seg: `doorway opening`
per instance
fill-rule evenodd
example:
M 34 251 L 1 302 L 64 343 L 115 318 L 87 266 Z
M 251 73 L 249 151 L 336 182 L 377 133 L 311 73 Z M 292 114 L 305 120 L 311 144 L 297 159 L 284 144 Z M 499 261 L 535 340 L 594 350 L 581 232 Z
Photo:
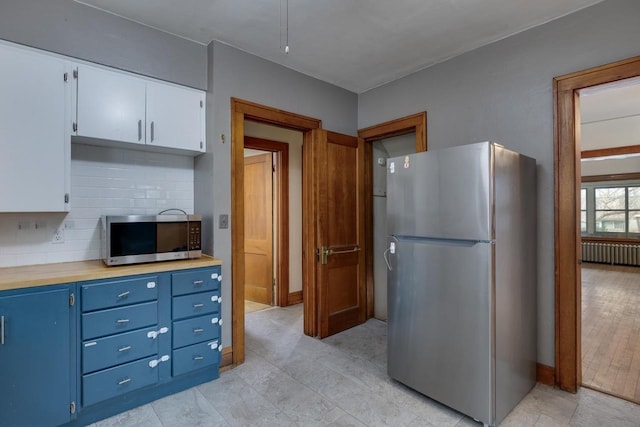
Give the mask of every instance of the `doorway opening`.
M 580 90 L 580 147 L 581 155 L 580 222 L 582 259 L 581 274 L 582 331 L 581 336 L 582 385 L 640 404 L 640 287 L 640 179 L 640 145 L 636 135 L 640 125 L 640 79 L 635 78 Z
M 580 146 L 580 91 L 592 87 L 615 82 L 640 76 L 640 57 L 633 58 L 555 78 L 553 82 L 554 94 L 554 129 L 555 151 L 554 155 L 555 209 L 555 328 L 555 383 L 564 390 L 576 393 L 582 382 L 582 319 L 581 315 L 582 307 L 581 267 L 582 249 L 581 235 Z
M 387 234 L 386 225 L 386 160 L 391 157 L 413 153 L 427 151 L 426 111 L 412 115 L 386 122 L 359 130 L 357 135 L 365 140 L 366 177 L 365 184 L 366 246 L 371 249 L 366 252 L 367 286 L 367 318 L 374 317 L 381 320 L 386 320 L 387 314 L 387 267 L 383 260 L 382 255 L 386 247 Z
M 245 308 L 247 312 L 269 307 L 274 305 L 282 307 L 302 302 L 302 217 L 301 213 L 302 201 L 302 132 L 247 120 L 244 127 L 245 135 L 244 140 L 245 166 L 244 170 L 245 234 Z

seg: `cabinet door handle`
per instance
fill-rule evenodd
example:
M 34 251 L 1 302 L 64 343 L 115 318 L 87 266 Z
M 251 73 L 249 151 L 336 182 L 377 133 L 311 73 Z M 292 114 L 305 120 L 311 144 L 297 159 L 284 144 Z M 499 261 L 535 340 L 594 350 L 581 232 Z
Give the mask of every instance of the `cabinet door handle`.
M 126 346 L 119 348 L 118 351 L 119 352 L 127 351 L 131 349 L 133 347 L 129 346 Z
M 193 284 L 193 285 L 198 286 L 202 285 L 205 282 L 202 280 L 196 280 L 198 281 L 194 281 Z
M 200 333 L 204 332 L 204 329 L 200 328 L 195 328 L 194 330 L 193 328 L 193 333 Z
M 127 319 L 120 319 L 116 320 L 116 323 L 120 324 L 124 324 L 129 322 L 131 320 Z
M 130 293 L 130 291 L 127 291 L 123 292 L 117 295 L 118 298 L 123 298 L 127 297 Z
M 122 385 L 127 383 L 131 381 L 131 378 L 125 378 L 123 379 L 119 381 L 118 380 L 118 385 Z
M 199 361 L 197 360 L 202 360 L 205 358 L 202 356 L 194 356 L 193 359 L 194 360 Z
M 200 308 L 204 306 L 204 304 L 200 303 L 196 303 L 198 304 L 193 304 L 193 308 Z
M 3 314 L 0 318 L 0 345 L 4 345 L 5 343 L 5 317 Z
M 142 139 L 142 120 L 138 120 L 138 141 L 141 141 Z
M 150 141 L 153 142 L 154 140 L 154 121 L 152 121 L 150 127 Z

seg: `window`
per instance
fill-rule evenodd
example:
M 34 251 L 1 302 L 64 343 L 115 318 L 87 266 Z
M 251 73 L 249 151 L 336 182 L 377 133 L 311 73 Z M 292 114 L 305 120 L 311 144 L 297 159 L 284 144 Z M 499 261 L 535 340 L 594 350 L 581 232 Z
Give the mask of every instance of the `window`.
M 580 223 L 581 227 L 581 232 L 583 233 L 587 232 L 587 189 L 583 188 L 581 190 L 581 219 Z
M 581 200 L 581 233 L 586 236 L 635 237 L 640 237 L 640 186 L 636 183 L 625 185 L 612 185 L 612 183 L 591 183 L 583 185 L 580 192 Z
M 625 204 L 626 188 L 621 188 L 595 188 L 595 229 L 596 233 L 626 233 Z
M 640 233 L 640 187 L 629 187 L 628 190 L 628 233 Z

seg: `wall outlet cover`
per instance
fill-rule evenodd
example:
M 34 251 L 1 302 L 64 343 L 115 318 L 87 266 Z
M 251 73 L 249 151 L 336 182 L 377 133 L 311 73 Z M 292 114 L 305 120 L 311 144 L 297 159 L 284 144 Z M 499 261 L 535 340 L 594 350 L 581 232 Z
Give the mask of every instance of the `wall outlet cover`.
M 55 230 L 52 237 L 52 243 L 64 243 L 64 229 L 65 228 L 61 227 Z
M 222 214 L 220 215 L 219 216 L 219 229 L 228 229 L 229 225 L 229 218 L 228 214 Z

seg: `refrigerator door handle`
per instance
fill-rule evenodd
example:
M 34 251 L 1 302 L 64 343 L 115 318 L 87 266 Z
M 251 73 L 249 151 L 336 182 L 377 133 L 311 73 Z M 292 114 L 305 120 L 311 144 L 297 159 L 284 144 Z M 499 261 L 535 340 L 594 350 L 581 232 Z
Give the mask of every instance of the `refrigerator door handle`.
M 390 252 L 391 248 L 387 248 L 383 253 L 383 257 L 387 266 L 389 271 L 392 271 L 393 269 L 388 259 L 387 254 Z M 393 246 L 393 243 L 392 244 Z

